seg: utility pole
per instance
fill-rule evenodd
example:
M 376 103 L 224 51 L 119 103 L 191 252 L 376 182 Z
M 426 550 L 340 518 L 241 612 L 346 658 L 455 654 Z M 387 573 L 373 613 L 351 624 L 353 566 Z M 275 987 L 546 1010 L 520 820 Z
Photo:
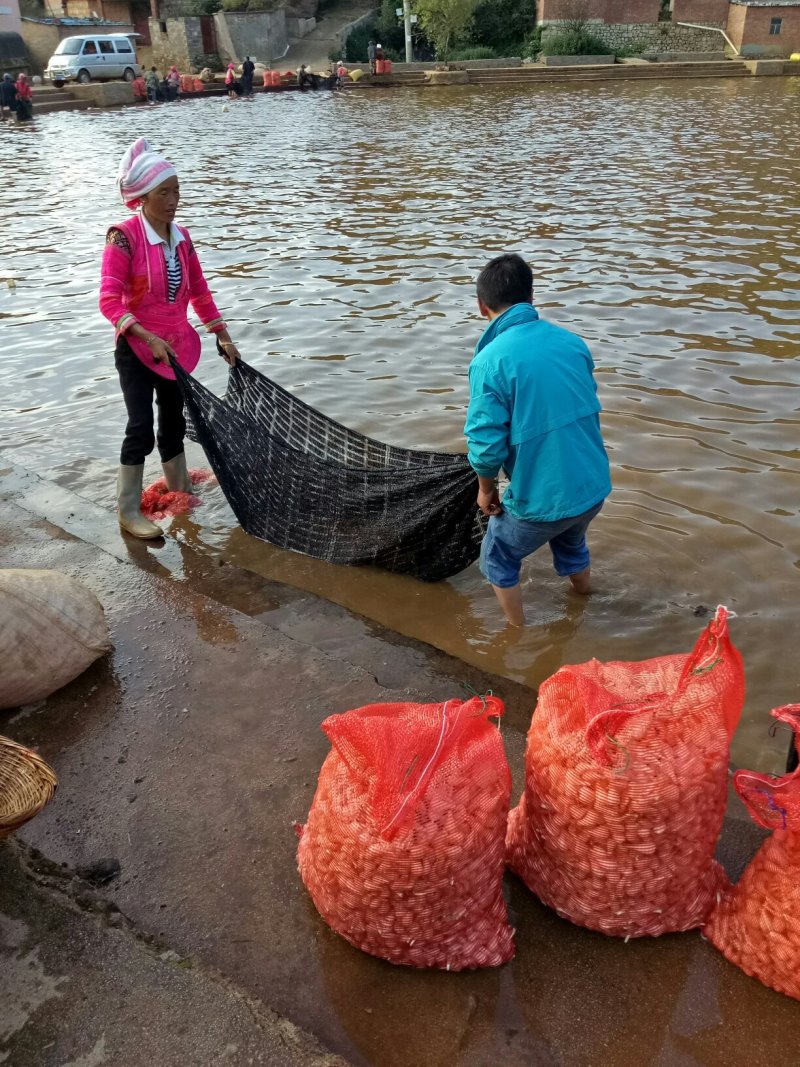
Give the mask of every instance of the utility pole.
M 403 0 L 403 11 L 405 42 L 405 49 L 406 63 L 413 63 L 413 56 L 411 8 L 410 0 Z

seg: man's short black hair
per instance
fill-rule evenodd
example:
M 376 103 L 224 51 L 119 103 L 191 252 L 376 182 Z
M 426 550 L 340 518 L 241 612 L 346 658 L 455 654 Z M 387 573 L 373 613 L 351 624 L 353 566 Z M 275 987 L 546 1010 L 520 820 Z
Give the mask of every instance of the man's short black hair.
M 482 304 L 492 311 L 499 311 L 519 303 L 532 303 L 533 273 L 527 262 L 520 255 L 511 253 L 498 256 L 491 260 L 482 270 L 477 281 L 477 295 Z

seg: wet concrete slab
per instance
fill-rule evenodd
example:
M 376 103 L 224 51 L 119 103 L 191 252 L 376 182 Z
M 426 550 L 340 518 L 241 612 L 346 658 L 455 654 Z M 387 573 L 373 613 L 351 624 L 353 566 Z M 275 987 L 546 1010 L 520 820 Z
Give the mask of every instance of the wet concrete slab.
M 51 868 L 25 851 L 8 844 L 0 850 L 0 1061 L 7 1067 L 95 1067 L 106 1063 L 129 1067 L 244 1064 L 284 1067 L 342 1067 L 346 1062 L 325 1052 L 317 1043 L 255 1001 L 244 997 L 221 976 L 208 973 L 164 946 L 145 940 L 97 893 L 93 894 L 65 871 Z
M 490 687 L 509 703 L 504 733 L 517 796 L 533 694 L 512 683 L 488 676 L 413 641 L 401 639 L 330 604 L 226 566 L 214 570 L 206 559 L 184 583 L 159 575 L 157 559 L 145 546 L 122 542 L 110 514 L 55 487 L 0 471 L 0 540 L 4 566 L 54 566 L 88 583 L 107 608 L 114 652 L 40 707 L 0 716 L 0 731 L 39 747 L 58 772 L 62 785 L 54 803 L 19 835 L 53 861 L 74 868 L 106 855 L 119 858 L 122 873 L 104 892 L 132 925 L 184 957 L 225 976 L 240 990 L 295 1023 L 354 1064 L 387 1067 L 509 1065 L 712 1065 L 789 1063 L 800 1006 L 739 973 L 695 933 L 626 943 L 574 928 L 544 908 L 512 877 L 507 888 L 518 948 L 516 961 L 498 970 L 467 974 L 428 973 L 396 968 L 361 954 L 330 932 L 315 913 L 296 874 L 294 822 L 304 820 L 328 745 L 318 725 L 329 714 L 375 700 L 439 700 Z M 727 821 L 720 856 L 734 875 L 755 851 L 760 835 L 735 816 Z

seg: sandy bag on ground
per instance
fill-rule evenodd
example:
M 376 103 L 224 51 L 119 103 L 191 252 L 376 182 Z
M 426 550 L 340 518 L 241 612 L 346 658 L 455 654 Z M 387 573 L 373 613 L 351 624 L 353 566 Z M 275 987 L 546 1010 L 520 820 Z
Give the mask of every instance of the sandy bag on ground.
M 318 787 L 298 848 L 299 872 L 320 914 L 335 931 L 364 951 L 399 964 L 455 970 L 499 965 L 514 957 L 514 942 L 502 893 L 505 830 L 510 796 L 510 776 L 500 733 L 491 719 L 504 713 L 502 701 L 490 696 L 438 704 L 385 704 L 368 706 L 328 718 L 321 726 L 334 745 L 321 770 Z
M 704 931 L 707 938 L 734 964 L 766 985 L 800 1001 L 800 810 L 800 773 L 799 769 L 778 779 L 748 771 L 738 771 L 734 776 L 734 785 L 758 824 L 773 831 L 748 866 L 738 884 L 724 892 Z M 800 705 L 788 705 L 771 712 L 775 718 L 791 725 L 796 737 L 800 736 Z
M 507 840 L 507 863 L 545 904 L 579 925 L 620 937 L 654 935 L 702 926 L 726 878 L 713 857 L 726 806 L 730 738 L 738 722 L 745 694 L 741 658 L 729 639 L 727 610 L 720 607 L 690 655 L 673 655 L 640 662 L 592 662 L 562 668 L 542 685 L 527 741 L 525 789 L 519 805 L 511 812 Z
M 14 707 L 43 699 L 75 678 L 111 647 L 102 606 L 92 592 L 77 581 L 56 570 L 0 570 L 0 708 Z

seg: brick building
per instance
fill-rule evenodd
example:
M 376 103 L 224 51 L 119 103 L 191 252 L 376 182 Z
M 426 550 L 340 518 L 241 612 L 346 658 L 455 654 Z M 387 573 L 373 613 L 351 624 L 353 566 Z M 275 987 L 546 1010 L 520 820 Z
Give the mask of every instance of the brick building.
M 20 15 L 20 9 L 18 0 L 0 0 L 0 33 L 10 33 L 21 35 L 22 26 Z
M 671 19 L 676 22 L 693 22 L 722 28 L 726 27 L 728 18 L 729 0 L 672 0 L 670 7 Z
M 745 56 L 784 55 L 800 51 L 800 0 L 671 0 L 667 13 L 660 0 L 537 0 L 537 23 L 555 30 L 566 21 L 580 18 L 588 20 L 590 31 L 609 45 L 653 47 L 660 51 L 721 51 L 725 41 L 719 31 L 724 31 L 737 50 Z M 707 29 L 686 27 L 687 22 Z
M 734 0 L 730 0 L 727 24 L 727 33 L 734 45 L 743 55 L 762 55 L 769 54 L 784 55 L 800 51 L 800 0 Z
M 658 21 L 661 4 L 660 0 L 537 0 L 537 22 L 545 24 L 552 21 L 567 20 L 584 14 L 590 21 L 598 20 L 607 24 L 629 24 L 654 23 Z

